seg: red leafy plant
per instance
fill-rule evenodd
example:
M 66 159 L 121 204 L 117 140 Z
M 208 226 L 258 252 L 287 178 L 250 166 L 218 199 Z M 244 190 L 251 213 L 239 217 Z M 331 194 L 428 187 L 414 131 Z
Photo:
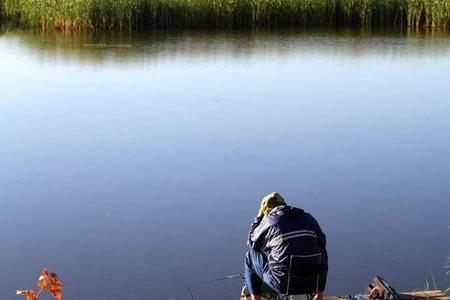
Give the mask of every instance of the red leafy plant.
M 37 300 L 39 296 L 43 290 L 48 290 L 50 294 L 54 296 L 58 300 L 62 300 L 62 284 L 60 280 L 56 274 L 49 272 L 48 268 L 44 268 L 41 272 L 41 275 L 37 282 L 37 286 L 41 289 L 37 293 L 33 290 L 17 290 L 16 293 L 18 295 L 22 295 L 26 297 L 26 300 Z

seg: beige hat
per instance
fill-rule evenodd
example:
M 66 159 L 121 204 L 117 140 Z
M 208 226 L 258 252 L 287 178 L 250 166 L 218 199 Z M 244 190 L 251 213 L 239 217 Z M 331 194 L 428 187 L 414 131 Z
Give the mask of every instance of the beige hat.
M 285 201 L 281 195 L 277 192 L 274 192 L 267 195 L 262 199 L 261 204 L 261 209 L 265 216 L 266 215 L 274 208 L 280 205 L 282 205 L 286 204 Z

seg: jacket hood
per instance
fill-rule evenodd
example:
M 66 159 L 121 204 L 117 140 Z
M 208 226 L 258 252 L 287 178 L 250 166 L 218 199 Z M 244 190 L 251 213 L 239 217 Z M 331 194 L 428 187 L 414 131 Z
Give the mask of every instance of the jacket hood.
M 305 210 L 294 207 L 286 205 L 280 205 L 282 206 L 275 207 L 268 215 L 279 216 L 285 215 L 291 217 L 296 217 L 304 213 L 304 211 Z

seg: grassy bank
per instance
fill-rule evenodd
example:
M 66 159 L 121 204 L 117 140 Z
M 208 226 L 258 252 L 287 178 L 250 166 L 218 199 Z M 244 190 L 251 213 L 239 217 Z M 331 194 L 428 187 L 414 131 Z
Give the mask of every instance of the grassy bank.
M 17 26 L 47 30 L 51 29 L 74 30 L 141 30 L 157 28 L 244 28 L 302 26 L 381 26 L 417 28 L 450 28 L 450 0 L 0 0 L 2 23 L 8 22 Z
M 450 275 L 450 254 L 447 258 L 446 263 L 447 275 Z M 449 294 L 450 292 L 450 284 L 449 286 L 446 290 L 445 292 Z

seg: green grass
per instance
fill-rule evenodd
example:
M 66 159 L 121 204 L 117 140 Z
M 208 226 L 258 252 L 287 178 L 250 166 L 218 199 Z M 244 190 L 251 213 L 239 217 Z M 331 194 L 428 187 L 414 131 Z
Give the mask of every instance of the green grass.
M 450 275 L 450 256 L 448 256 L 446 262 L 446 269 L 448 270 L 446 274 L 449 275 Z M 450 285 L 445 292 L 446 293 L 450 293 Z
M 428 278 L 428 275 L 426 276 L 425 281 L 424 289 L 425 291 L 438 290 L 438 288 L 435 281 L 434 277 L 431 271 L 430 272 L 430 278 Z
M 441 28 L 446 29 L 450 27 L 450 0 L 0 0 L 1 23 L 9 22 L 16 26 L 46 30 L 56 29 L 63 30 L 140 30 L 162 28 L 246 28 L 300 26 L 382 26 L 411 28 Z

